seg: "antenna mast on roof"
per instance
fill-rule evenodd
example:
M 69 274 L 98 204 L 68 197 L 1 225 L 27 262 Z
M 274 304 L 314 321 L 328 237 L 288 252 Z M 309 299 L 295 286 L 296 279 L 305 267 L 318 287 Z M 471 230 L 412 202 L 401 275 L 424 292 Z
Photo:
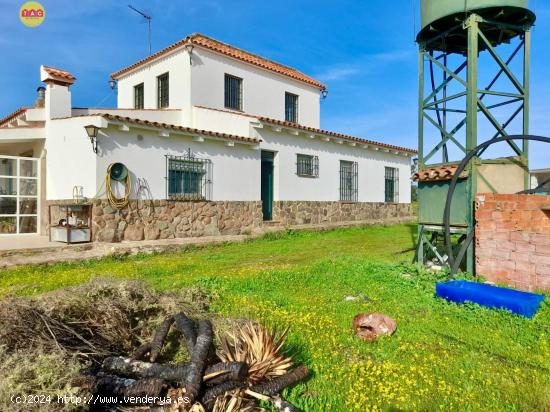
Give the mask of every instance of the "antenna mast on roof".
M 128 5 L 128 7 L 142 16 L 147 21 L 148 25 L 148 38 L 149 50 L 149 54 L 150 56 L 152 52 L 151 39 L 151 23 L 152 17 L 150 14 L 146 14 L 143 12 L 135 8 L 131 5 Z

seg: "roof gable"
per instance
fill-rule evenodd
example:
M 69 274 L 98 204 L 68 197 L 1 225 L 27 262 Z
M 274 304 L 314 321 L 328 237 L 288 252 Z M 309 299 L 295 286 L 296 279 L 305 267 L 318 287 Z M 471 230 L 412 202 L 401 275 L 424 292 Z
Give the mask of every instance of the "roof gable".
M 179 41 L 139 61 L 116 72 L 111 74 L 112 79 L 116 79 L 130 72 L 174 51 L 178 50 L 189 44 L 201 47 L 259 67 L 294 79 L 311 85 L 321 89 L 326 89 L 325 85 L 319 81 L 295 69 L 270 60 L 211 38 L 202 34 L 194 33 Z

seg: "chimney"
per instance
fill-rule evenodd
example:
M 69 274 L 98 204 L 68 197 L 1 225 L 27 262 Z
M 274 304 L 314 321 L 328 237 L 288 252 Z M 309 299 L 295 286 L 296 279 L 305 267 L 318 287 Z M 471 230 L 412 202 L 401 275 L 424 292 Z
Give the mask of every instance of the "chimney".
M 72 74 L 64 70 L 42 65 L 41 68 L 41 79 L 46 85 L 44 104 L 47 119 L 52 119 L 70 117 L 72 114 L 72 105 L 70 87 L 76 79 Z
M 37 88 L 37 97 L 35 101 L 34 106 L 36 108 L 44 108 L 45 104 L 45 96 L 46 88 L 42 86 L 41 86 Z

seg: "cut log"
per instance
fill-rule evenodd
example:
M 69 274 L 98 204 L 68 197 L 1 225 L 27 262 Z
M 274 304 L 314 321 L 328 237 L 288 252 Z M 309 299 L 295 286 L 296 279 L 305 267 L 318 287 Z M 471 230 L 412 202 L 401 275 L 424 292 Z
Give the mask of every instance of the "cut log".
M 165 393 L 168 386 L 166 382 L 160 379 L 153 378 L 151 379 L 145 379 L 137 381 L 133 384 L 129 386 L 124 390 L 122 395 L 128 397 L 158 397 Z
M 112 375 L 103 375 L 98 377 L 95 383 L 93 392 L 96 394 L 100 394 L 127 397 L 159 397 L 164 393 L 168 386 L 163 380 L 157 379 L 145 379 L 137 381 L 133 379 L 122 378 Z
M 103 360 L 102 369 L 120 376 L 138 379 L 151 378 L 157 378 L 176 383 L 183 383 L 189 372 L 189 364 L 185 363 L 174 365 L 169 365 L 152 363 L 134 360 L 122 357 L 110 357 Z
M 269 381 L 262 382 L 258 384 L 251 386 L 250 390 L 254 392 L 269 396 L 272 396 L 280 392 L 285 388 L 294 384 L 308 377 L 309 373 L 308 369 L 305 365 L 301 365 L 292 369 L 284 375 L 280 376 Z
M 206 320 L 200 320 L 198 326 L 198 334 L 196 343 L 192 355 L 190 369 L 185 382 L 185 391 L 186 395 L 190 400 L 190 404 L 193 404 L 199 393 L 201 387 L 203 374 L 206 367 L 206 361 L 212 345 L 213 335 L 212 324 Z
M 137 379 L 156 378 L 177 384 L 184 384 L 190 371 L 190 363 L 172 364 L 159 364 L 140 361 L 122 357 L 108 357 L 103 361 L 102 370 L 123 377 Z M 215 385 L 227 381 L 235 381 L 240 382 L 244 380 L 248 373 L 248 367 L 245 363 L 239 362 L 225 362 L 215 364 L 207 368 L 204 372 L 204 377 L 212 376 L 207 381 L 207 385 Z
M 147 354 L 149 354 L 151 350 L 151 344 L 150 342 L 142 345 L 132 354 L 131 358 L 137 360 L 144 360 Z
M 227 381 L 244 382 L 248 374 L 249 369 L 247 364 L 243 362 L 224 362 L 212 365 L 205 370 L 203 378 L 207 386 L 215 386 Z
M 215 401 L 218 396 L 222 395 L 227 392 L 238 388 L 243 384 L 236 382 L 225 382 L 223 383 L 205 390 L 200 399 L 200 403 L 204 406 L 205 410 L 208 412 L 212 411 Z
M 163 322 L 156 332 L 151 343 L 150 358 L 150 362 L 155 362 L 159 355 L 164 345 L 165 340 L 167 336 L 171 326 L 174 321 L 174 317 L 169 315 Z
M 186 347 L 190 357 L 192 356 L 193 350 L 196 343 L 197 336 L 196 331 L 196 325 L 194 321 L 190 319 L 182 312 L 174 315 L 174 320 L 176 329 L 181 333 L 184 339 Z

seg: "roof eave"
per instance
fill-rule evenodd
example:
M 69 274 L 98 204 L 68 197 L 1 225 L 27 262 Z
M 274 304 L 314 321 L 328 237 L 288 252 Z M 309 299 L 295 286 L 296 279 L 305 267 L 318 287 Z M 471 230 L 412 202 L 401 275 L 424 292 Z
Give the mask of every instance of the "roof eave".
M 364 146 L 362 148 L 372 148 L 375 150 L 381 150 L 387 152 L 395 152 L 392 154 L 404 154 L 408 156 L 412 156 L 419 153 L 416 150 L 403 147 L 400 147 L 377 142 L 361 138 L 334 133 L 297 124 L 293 125 L 287 124 L 289 122 L 284 122 L 273 119 L 269 119 L 261 117 L 258 120 L 260 125 L 267 124 L 281 129 L 287 129 L 305 133 L 307 135 L 313 135 L 312 138 L 316 135 L 322 136 L 329 140 L 336 141 L 346 141 Z

